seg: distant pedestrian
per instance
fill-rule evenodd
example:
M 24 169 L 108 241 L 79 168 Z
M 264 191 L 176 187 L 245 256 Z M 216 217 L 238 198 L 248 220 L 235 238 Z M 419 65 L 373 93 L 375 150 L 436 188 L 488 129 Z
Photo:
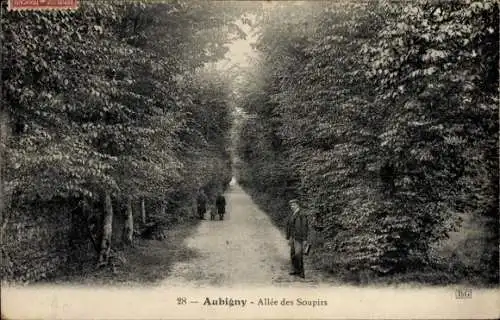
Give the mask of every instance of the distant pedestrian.
M 223 220 L 225 212 L 226 201 L 224 196 L 222 194 L 218 194 L 218 195 L 216 198 L 216 205 L 217 211 L 219 215 L 220 220 Z
M 197 203 L 197 212 L 200 219 L 204 219 L 204 216 L 206 212 L 207 208 L 207 197 L 202 189 L 198 192 Z
M 302 211 L 296 199 L 289 202 L 292 213 L 288 219 L 286 231 L 286 239 L 289 240 L 291 260 L 293 269 L 293 271 L 289 273 L 292 275 L 298 275 L 305 279 L 305 273 L 304 268 L 303 257 L 309 230 L 309 227 L 307 217 Z
M 216 207 L 214 205 L 210 205 L 209 211 L 210 213 L 210 220 L 215 220 L 216 212 Z

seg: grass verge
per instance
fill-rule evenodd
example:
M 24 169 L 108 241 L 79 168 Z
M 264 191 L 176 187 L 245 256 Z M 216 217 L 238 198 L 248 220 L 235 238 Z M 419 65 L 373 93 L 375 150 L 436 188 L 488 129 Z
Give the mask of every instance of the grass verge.
M 42 282 L 52 284 L 91 285 L 112 285 L 127 286 L 150 285 L 156 284 L 169 275 L 170 269 L 175 262 L 188 260 L 197 256 L 197 252 L 193 251 L 184 244 L 184 239 L 192 234 L 195 230 L 199 220 L 195 219 L 189 219 L 175 225 L 171 225 L 165 231 L 166 239 L 161 241 L 155 240 L 136 239 L 133 245 L 117 251 L 115 256 L 112 260 L 111 266 L 100 269 L 96 269 L 96 264 L 95 260 L 90 260 L 85 262 L 77 268 L 73 266 L 69 266 L 56 276 Z

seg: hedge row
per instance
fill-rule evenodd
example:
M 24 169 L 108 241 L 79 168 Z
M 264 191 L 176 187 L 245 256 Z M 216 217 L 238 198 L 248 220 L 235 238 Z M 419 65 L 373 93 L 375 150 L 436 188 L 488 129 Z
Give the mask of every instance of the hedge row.
M 126 214 L 129 203 L 145 201 L 148 208 L 154 203 L 166 203 L 168 207 L 157 211 L 176 215 L 194 199 L 200 187 L 211 193 L 218 192 L 231 178 L 231 167 L 228 149 L 231 119 L 228 101 L 228 76 L 215 76 L 207 71 L 206 66 L 222 58 L 232 35 L 227 29 L 233 27 L 240 9 L 202 1 L 196 2 L 104 1 L 80 1 L 80 9 L 75 11 L 7 11 L 6 3 L 2 2 L 2 134 L 2 169 L 2 205 L 5 222 L 15 223 L 26 207 L 39 208 L 49 202 L 59 202 L 61 209 L 61 221 L 65 221 L 63 207 L 80 208 L 82 213 L 93 217 L 103 226 L 105 203 L 114 204 L 118 215 Z M 46 271 L 41 268 L 33 272 L 44 275 Z M 107 233 L 105 225 L 99 237 Z M 134 230 L 127 230 L 131 238 Z M 82 230 L 87 219 L 83 219 Z
M 316 244 L 315 256 L 326 269 L 353 279 L 377 279 L 415 274 L 428 274 L 426 281 L 451 282 L 473 277 L 475 282 L 498 282 L 498 24 L 498 3 L 492 1 L 374 2 L 317 2 L 304 5 L 282 4 L 260 17 L 262 26 L 256 46 L 260 54 L 259 65 L 247 75 L 249 82 L 239 102 L 249 116 L 241 132 L 239 155 L 244 163 L 240 181 L 255 193 L 271 195 L 281 200 L 298 197 L 309 212 L 315 228 L 321 235 Z M 453 259 L 447 260 L 441 249 L 449 236 L 457 233 L 465 235 L 465 229 L 472 227 L 461 221 L 483 221 L 475 231 L 482 235 L 481 247 L 454 246 Z M 288 208 L 281 208 L 275 219 L 282 220 Z M 465 254 L 475 261 L 457 258 Z

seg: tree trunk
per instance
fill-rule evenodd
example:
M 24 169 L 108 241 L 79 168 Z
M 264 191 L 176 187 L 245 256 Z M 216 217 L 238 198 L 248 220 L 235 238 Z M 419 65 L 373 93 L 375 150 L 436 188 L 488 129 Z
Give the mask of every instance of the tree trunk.
M 4 198 L 4 179 L 5 181 L 4 172 L 4 165 L 5 161 L 4 159 L 6 144 L 6 129 L 7 121 L 5 111 L 2 109 L 0 112 L 0 216 L 2 216 L 3 218 L 5 205 Z
M 127 209 L 125 213 L 125 220 L 123 234 L 123 242 L 128 245 L 132 244 L 133 240 L 133 234 L 134 228 L 133 219 L 132 198 L 129 196 L 127 200 Z
M 142 223 L 145 224 L 146 222 L 146 213 L 145 204 L 145 200 L 143 197 L 141 200 L 141 213 Z
M 105 193 L 105 209 L 103 223 L 102 241 L 101 244 L 99 258 L 99 266 L 104 266 L 108 264 L 111 247 L 112 233 L 113 210 L 112 206 L 111 195 L 107 190 Z
M 191 212 L 192 216 L 194 216 L 198 217 L 197 206 L 197 199 L 196 195 L 192 194 L 191 197 Z
M 161 208 L 161 215 L 163 218 L 166 214 L 166 210 L 167 202 L 164 198 L 162 201 Z
M 4 188 L 6 181 L 5 173 L 6 173 L 5 165 L 6 161 L 5 159 L 8 131 L 8 117 L 7 112 L 3 106 L 0 110 L 0 217 L 2 217 L 3 223 L 2 222 L 1 233 L 2 239 L 0 239 L 1 243 L 3 243 L 3 238 L 4 232 L 8 222 L 8 218 L 6 214 L 6 209 L 8 208 L 7 199 Z

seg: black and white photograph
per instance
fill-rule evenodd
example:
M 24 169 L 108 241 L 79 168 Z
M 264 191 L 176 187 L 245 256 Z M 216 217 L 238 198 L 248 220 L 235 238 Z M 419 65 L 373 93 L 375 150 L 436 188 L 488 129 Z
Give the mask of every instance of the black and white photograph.
M 495 318 L 500 316 L 499 255 L 499 2 L 495 0 L 434 0 L 230 1 L 202 0 L 1 0 L 1 40 L 0 177 L 2 319 L 36 319 L 203 318 L 258 318 Z M 434 292 L 424 301 L 409 296 L 425 292 Z M 109 299 L 101 289 L 125 296 Z M 81 290 L 81 298 L 63 290 Z

